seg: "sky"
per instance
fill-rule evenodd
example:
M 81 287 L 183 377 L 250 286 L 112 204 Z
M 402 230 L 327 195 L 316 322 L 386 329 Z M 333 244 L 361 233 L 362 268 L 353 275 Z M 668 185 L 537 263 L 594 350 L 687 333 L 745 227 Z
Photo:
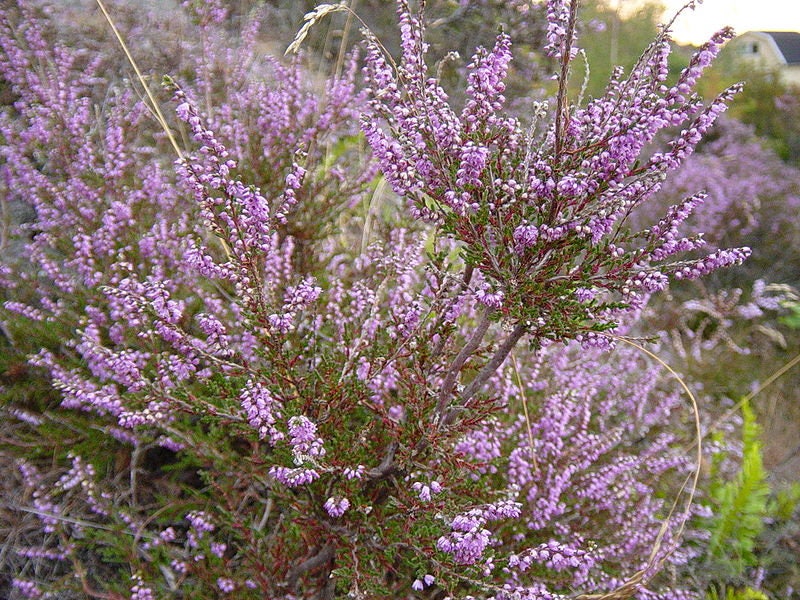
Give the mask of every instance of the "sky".
M 800 31 L 800 0 L 705 0 L 693 11 L 685 11 L 673 27 L 673 36 L 676 41 L 698 45 L 706 41 L 716 31 L 727 25 L 732 26 L 738 35 L 750 30 L 763 31 Z M 660 0 L 668 9 L 666 14 L 671 18 L 675 11 L 683 5 L 686 0 Z

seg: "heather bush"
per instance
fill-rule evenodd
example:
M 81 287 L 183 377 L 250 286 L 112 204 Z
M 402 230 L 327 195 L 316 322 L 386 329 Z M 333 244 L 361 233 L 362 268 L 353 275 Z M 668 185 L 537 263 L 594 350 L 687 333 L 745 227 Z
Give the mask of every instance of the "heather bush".
M 674 85 L 666 85 L 669 40 L 662 32 L 627 76 L 617 70 L 604 96 L 579 107 L 568 96 L 570 65 L 575 56 L 576 2 L 550 1 L 546 53 L 558 69 L 552 121 L 543 107 L 530 124 L 504 113 L 504 83 L 511 57 L 510 37 L 500 33 L 492 50 L 478 49 L 468 66 L 463 109 L 455 110 L 426 62 L 424 16 L 399 2 L 400 55 L 395 61 L 372 33 L 365 31 L 363 83 L 353 54 L 340 74 L 324 83 L 301 57 L 287 63 L 259 56 L 257 17 L 247 23 L 237 48 L 227 49 L 229 24 L 222 5 L 189 3 L 183 9 L 196 28 L 187 55 L 199 58 L 195 68 L 181 64 L 165 83 L 175 113 L 159 126 L 150 117 L 151 106 L 105 71 L 103 61 L 44 38 L 45 25 L 27 9 L 6 12 L 0 26 L 0 72 L 16 98 L 0 117 L 3 205 L 30 204 L 36 216 L 14 233 L 24 252 L 3 259 L 4 337 L 59 394 L 56 401 L 6 396 L 5 401 L 16 471 L 9 518 L 21 520 L 3 564 L 9 595 L 118 598 L 195 597 L 435 597 L 552 598 L 605 592 L 643 598 L 691 598 L 684 581 L 655 578 L 665 564 L 675 571 L 702 552 L 703 531 L 689 532 L 699 544 L 681 547 L 681 529 L 694 508 L 683 494 L 698 459 L 687 454 L 692 419 L 675 383 L 634 346 L 614 344 L 630 332 L 650 294 L 665 289 L 669 278 L 695 279 L 745 259 L 748 248 L 702 250 L 702 240 L 678 232 L 700 199 L 690 195 L 638 230 L 628 228 L 629 214 L 663 188 L 723 110 L 735 88 L 706 105 L 691 90 L 730 32 L 724 31 L 700 49 Z M 666 150 L 643 154 L 659 133 L 679 126 Z M 323 4 L 308 21 L 335 9 Z

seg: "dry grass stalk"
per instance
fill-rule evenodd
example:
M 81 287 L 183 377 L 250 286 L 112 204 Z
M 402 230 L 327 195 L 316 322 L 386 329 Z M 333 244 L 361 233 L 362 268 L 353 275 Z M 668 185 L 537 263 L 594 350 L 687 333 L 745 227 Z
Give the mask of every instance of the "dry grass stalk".
M 298 52 L 300 47 L 315 23 L 327 15 L 332 13 L 346 11 L 350 12 L 350 9 L 344 1 L 337 4 L 320 4 L 313 10 L 305 14 L 303 19 L 304 23 L 295 36 L 295 38 L 285 51 L 285 55 Z

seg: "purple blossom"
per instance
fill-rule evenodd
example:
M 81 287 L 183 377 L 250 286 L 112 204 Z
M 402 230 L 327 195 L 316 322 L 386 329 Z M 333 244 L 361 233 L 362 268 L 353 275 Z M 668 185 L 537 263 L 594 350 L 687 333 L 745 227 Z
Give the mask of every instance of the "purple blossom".
M 419 499 L 424 502 L 430 502 L 432 495 L 441 493 L 443 488 L 438 482 L 434 480 L 427 484 L 417 481 L 412 484 L 411 488 L 418 493 Z
M 229 578 L 219 577 L 216 582 L 217 586 L 221 592 L 226 594 L 231 593 L 235 590 L 236 586 L 234 581 Z
M 349 480 L 356 479 L 361 479 L 365 471 L 364 465 L 357 465 L 355 468 L 349 467 L 344 468 L 342 472 L 345 478 Z
M 16 578 L 14 578 L 11 583 L 12 588 L 24 598 L 33 599 L 43 598 L 43 593 L 39 587 L 32 581 Z
M 287 224 L 287 219 L 286 215 L 298 203 L 297 192 L 301 187 L 306 174 L 306 169 L 295 162 L 292 167 L 292 171 L 286 176 L 285 185 L 282 201 L 275 215 L 275 219 L 282 224 Z
M 481 176 L 485 167 L 489 152 L 488 148 L 476 146 L 473 142 L 468 142 L 464 147 L 461 153 L 461 160 L 459 168 L 456 174 L 456 184 L 460 187 L 481 186 Z
M 182 561 L 177 560 L 173 560 L 170 564 L 171 567 L 176 573 L 185 574 L 188 572 L 189 568 L 188 564 Z
M 475 296 L 477 300 L 486 306 L 492 308 L 499 308 L 502 306 L 505 295 L 502 290 L 492 291 L 484 288 L 480 288 L 475 291 Z
M 469 66 L 468 85 L 466 92 L 468 100 L 461 114 L 461 120 L 467 133 L 479 131 L 481 127 L 494 127 L 510 129 L 516 125 L 512 119 L 504 119 L 497 114 L 502 109 L 505 102 L 505 80 L 512 57 L 510 36 L 501 33 L 497 38 L 494 48 L 488 53 L 482 49 L 478 50 Z M 467 167 L 473 175 L 477 166 L 481 171 L 489 153 L 483 148 L 477 147 L 466 156 L 462 153 L 462 165 L 466 162 L 476 165 Z
M 144 583 L 140 577 L 134 576 L 134 585 L 130 588 L 131 596 L 131 600 L 155 600 L 156 597 L 152 589 L 144 585 Z
M 484 527 L 486 522 L 518 518 L 521 514 L 521 503 L 510 500 L 504 500 L 497 503 L 474 509 L 454 517 L 450 523 L 451 533 L 438 539 L 437 547 L 440 551 L 452 554 L 456 563 L 466 565 L 473 564 L 480 560 L 485 550 L 492 543 L 492 533 Z
M 289 287 L 285 293 L 284 302 L 281 313 L 269 315 L 268 320 L 270 324 L 273 328 L 281 333 L 286 333 L 295 328 L 295 319 L 299 311 L 315 302 L 322 291 L 320 287 L 313 285 L 314 281 L 313 278 L 306 278 L 299 285 Z
M 570 20 L 570 5 L 569 0 L 548 0 L 547 5 L 547 44 L 545 48 L 546 53 L 551 56 L 558 59 L 561 59 L 567 48 L 571 46 L 575 38 L 574 26 L 572 31 L 568 33 Z
M 455 531 L 447 536 L 443 536 L 439 538 L 436 545 L 439 550 L 446 553 L 452 554 L 455 562 L 461 565 L 470 565 L 476 563 L 481 557 L 484 551 L 489 544 L 491 537 L 491 533 L 487 530 L 476 526 L 465 531 Z
M 417 591 L 421 591 L 426 588 L 429 587 L 435 583 L 435 577 L 430 574 L 426 574 L 420 579 L 415 579 L 411 586 L 413 590 Z
M 269 471 L 270 476 L 271 476 L 284 485 L 290 488 L 306 485 L 318 479 L 320 475 L 316 470 L 304 468 L 290 468 L 279 466 L 272 466 Z
M 296 416 L 289 419 L 288 426 L 289 443 L 296 457 L 320 457 L 325 456 L 326 452 L 323 446 L 323 441 L 317 435 L 317 426 L 305 416 Z
M 350 502 L 347 498 L 341 497 L 329 497 L 326 501 L 323 507 L 330 516 L 336 518 L 340 517 L 347 511 L 350 506 Z
M 676 269 L 674 272 L 675 277 L 679 279 L 696 279 L 723 267 L 740 264 L 751 255 L 751 250 L 746 247 L 742 248 L 725 250 L 719 250 L 702 259 L 698 259 Z
M 270 444 L 274 445 L 285 437 L 283 432 L 278 429 L 277 425 L 282 415 L 280 402 L 274 396 L 264 385 L 258 382 L 248 381 L 240 396 L 241 403 L 249 424 L 258 431 L 259 439 L 268 439 Z
M 209 533 L 213 532 L 216 528 L 210 519 L 210 515 L 202 511 L 190 511 L 185 518 L 190 523 L 190 528 L 187 534 L 187 541 L 190 548 L 197 549 L 200 545 L 200 541 Z
M 527 249 L 535 245 L 539 236 L 539 230 L 535 225 L 527 224 L 521 224 L 513 231 L 513 237 L 517 253 L 522 254 Z

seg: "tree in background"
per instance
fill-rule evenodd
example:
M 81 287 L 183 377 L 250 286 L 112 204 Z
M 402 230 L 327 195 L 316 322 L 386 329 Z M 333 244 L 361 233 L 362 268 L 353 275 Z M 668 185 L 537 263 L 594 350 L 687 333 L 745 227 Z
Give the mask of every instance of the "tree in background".
M 581 18 L 583 29 L 580 46 L 585 52 L 590 72 L 585 93 L 590 97 L 597 97 L 602 95 L 609 77 L 614 67 L 621 66 L 628 70 L 634 65 L 652 39 L 657 35 L 660 24 L 672 16 L 666 15 L 663 5 L 657 0 L 648 0 L 632 9 L 621 7 L 621 0 L 604 0 L 597 2 L 588 2 L 583 5 Z M 681 52 L 675 52 L 670 56 L 669 65 L 670 73 L 676 76 L 688 61 L 688 56 Z M 574 85 L 580 82 L 584 65 L 579 61 L 575 61 L 576 75 Z

